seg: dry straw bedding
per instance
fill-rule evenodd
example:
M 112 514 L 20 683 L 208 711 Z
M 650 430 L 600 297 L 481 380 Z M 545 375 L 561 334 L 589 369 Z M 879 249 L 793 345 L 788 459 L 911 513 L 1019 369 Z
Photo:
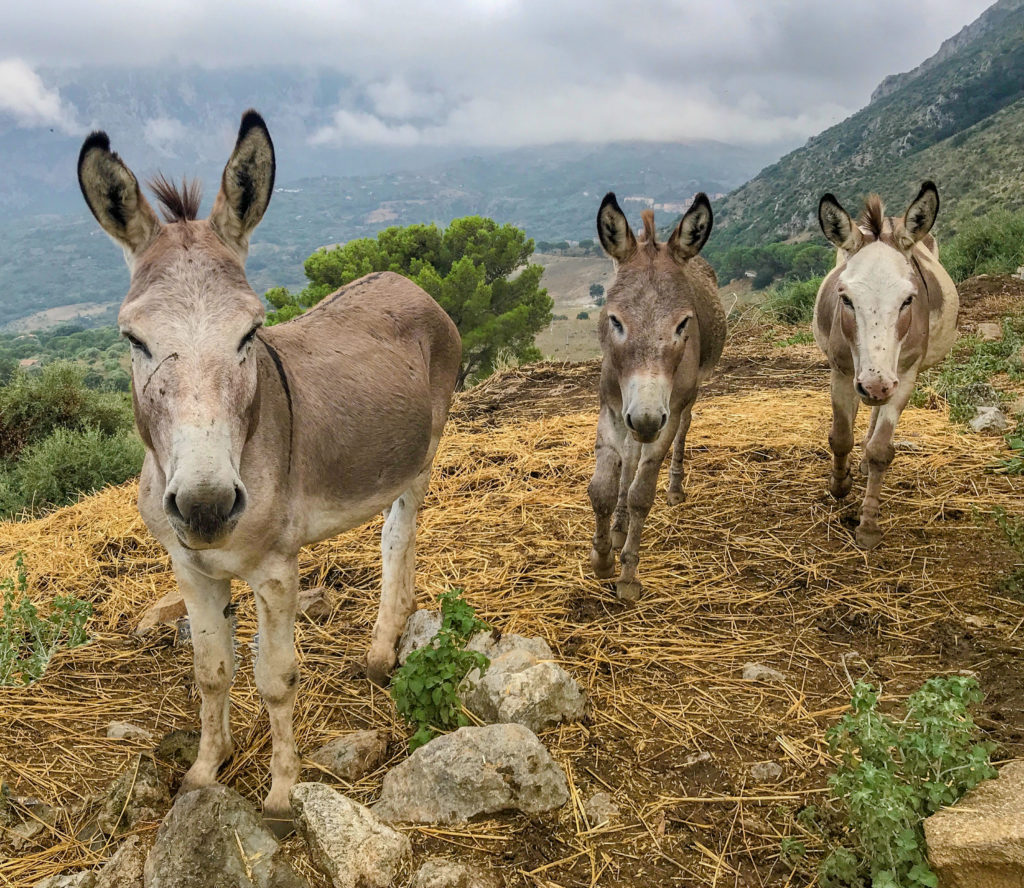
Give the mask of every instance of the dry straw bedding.
M 803 885 L 777 858 L 779 838 L 791 829 L 791 810 L 819 798 L 829 760 L 822 732 L 841 713 L 851 677 L 869 674 L 895 696 L 937 672 L 972 666 L 994 689 L 990 726 L 1010 755 L 1023 752 L 1024 713 L 1008 679 L 1024 633 L 1024 605 L 992 593 L 994 580 L 1012 568 L 1012 554 L 974 513 L 999 505 L 1020 512 L 1020 481 L 984 471 L 1001 452 L 1001 441 L 962 435 L 938 410 L 907 410 L 898 434 L 898 455 L 886 484 L 883 549 L 866 554 L 852 546 L 850 526 L 862 487 L 841 507 L 827 498 L 829 404 L 821 391 L 776 389 L 710 396 L 696 410 L 688 448 L 687 503 L 672 510 L 661 494 L 645 529 L 640 568 L 646 591 L 638 606 L 623 607 L 586 567 L 592 521 L 587 495 L 596 411 L 560 393 L 548 410 L 483 410 L 469 397 L 454 414 L 439 453 L 418 539 L 417 583 L 422 606 L 447 587 L 460 586 L 485 619 L 504 630 L 543 636 L 592 696 L 593 721 L 552 731 L 543 738 L 571 779 L 572 803 L 547 822 L 509 817 L 451 830 L 411 830 L 419 849 L 473 855 L 501 871 L 508 885 Z M 41 845 L 0 863 L 0 885 L 27 886 L 50 873 L 100 863 L 113 849 L 91 850 L 73 838 L 85 814 L 68 813 L 68 804 L 97 795 L 143 744 L 105 739 L 107 723 L 128 720 L 160 733 L 198 724 L 190 649 L 173 646 L 171 629 L 141 641 L 131 631 L 144 607 L 174 586 L 168 559 L 143 528 L 131 484 L 101 493 L 38 521 L 0 526 L 0 556 L 6 564 L 21 550 L 39 598 L 71 593 L 94 602 L 90 645 L 58 656 L 43 679 L 29 689 L 0 689 L 0 771 L 18 792 L 65 805 L 65 814 Z M 365 682 L 360 669 L 375 614 L 379 579 L 379 521 L 303 551 L 302 584 L 331 586 L 337 605 L 327 624 L 299 623 L 297 634 L 303 677 L 296 715 L 298 743 L 306 751 L 346 731 L 375 726 L 390 730 L 395 762 L 403 756 L 405 734 L 386 694 Z M 251 594 L 239 586 L 239 668 L 232 699 L 238 750 L 222 779 L 255 800 L 266 790 L 270 735 L 253 682 L 248 642 L 256 631 Z M 596 829 L 587 824 L 582 803 L 597 790 L 610 791 L 623 811 L 620 820 Z M 785 685 L 744 682 L 740 672 L 748 660 L 772 665 L 788 676 Z M 771 760 L 784 767 L 779 782 L 760 786 L 748 776 L 751 763 Z M 375 798 L 383 770 L 344 790 L 363 801 Z M 482 395 L 501 399 L 500 380 Z M 713 759 L 692 764 L 703 750 Z

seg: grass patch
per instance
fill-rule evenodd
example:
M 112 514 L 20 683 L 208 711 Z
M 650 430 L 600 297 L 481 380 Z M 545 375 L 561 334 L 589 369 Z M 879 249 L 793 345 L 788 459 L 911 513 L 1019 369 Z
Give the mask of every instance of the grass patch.
M 1013 213 L 1003 210 L 998 210 L 966 222 L 961 226 L 956 236 L 947 244 L 942 246 L 941 255 L 943 264 L 955 282 L 959 283 L 970 277 L 981 274 L 1006 274 L 1013 273 L 1024 264 L 1024 212 Z
M 806 280 L 798 281 L 783 281 L 767 290 L 762 305 L 762 310 L 770 317 L 782 323 L 791 324 L 806 323 L 811 321 L 817 293 L 823 279 L 821 276 Z
M 797 345 L 813 344 L 815 342 L 813 334 L 809 331 L 798 331 L 792 335 L 783 339 L 775 340 L 774 345 L 781 347 L 787 347 Z

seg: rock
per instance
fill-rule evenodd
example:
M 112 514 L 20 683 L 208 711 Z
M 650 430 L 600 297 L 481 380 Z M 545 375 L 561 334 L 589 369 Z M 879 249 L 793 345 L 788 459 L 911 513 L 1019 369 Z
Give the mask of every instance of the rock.
M 94 888 L 144 888 L 144 866 L 147 854 L 138 836 L 133 835 L 127 838 L 116 852 L 101 869 L 97 875 Z
M 415 650 L 428 644 L 440 629 L 441 619 L 439 612 L 421 609 L 414 612 L 408 619 L 397 649 L 397 656 L 399 664 L 404 664 L 409 655 Z
M 618 807 L 614 802 L 609 794 L 604 792 L 598 792 L 585 803 L 584 808 L 590 826 L 596 826 L 618 818 L 620 812 Z
M 479 671 L 473 670 L 463 682 L 460 692 L 464 705 L 486 723 L 518 723 L 538 733 L 566 721 L 578 720 L 587 713 L 587 699 L 576 681 L 559 665 L 549 660 L 542 661 L 525 647 L 511 647 L 492 659 L 489 667 L 481 678 Z
M 1013 416 L 1019 416 L 1024 413 L 1024 395 L 1013 400 L 1007 408 L 1008 413 Z
M 1024 762 L 1015 762 L 1004 766 L 1000 771 L 998 779 L 985 781 L 962 797 L 955 805 L 942 809 L 924 821 L 929 861 L 943 888 L 1018 888 L 1024 885 Z
M 384 778 L 381 796 L 373 810 L 386 821 L 442 823 L 465 822 L 478 815 L 516 810 L 531 814 L 539 814 L 559 808 L 569 799 L 564 773 L 532 731 L 518 724 L 501 724 L 482 727 L 464 727 L 451 734 L 440 736 L 418 749 L 405 761 L 390 771 Z
M 348 782 L 354 782 L 376 769 L 386 759 L 387 743 L 382 732 L 373 730 L 366 730 L 352 733 L 332 740 L 311 754 L 310 759 L 334 776 Z
M 253 806 L 232 790 L 221 785 L 211 785 L 181 796 L 157 832 L 156 841 L 145 863 L 144 872 L 144 888 L 290 888 L 308 888 L 308 883 L 296 875 L 290 864 L 279 851 L 278 843 Z
M 126 722 L 118 722 L 116 721 L 109 724 L 106 731 L 106 735 L 108 739 L 122 739 L 142 741 L 150 741 L 154 739 L 153 734 L 148 730 L 142 727 Z
M 145 611 L 135 630 L 137 635 L 144 635 L 158 626 L 165 625 L 176 625 L 180 619 L 187 618 L 187 610 L 183 599 L 179 591 L 175 589 L 162 597 Z
M 198 755 L 200 733 L 193 730 L 178 729 L 170 732 L 161 740 L 155 752 L 156 759 L 161 762 L 183 771 L 188 770 L 194 763 Z
M 970 421 L 969 426 L 974 432 L 981 434 L 1001 434 L 1007 429 L 1009 422 L 999 407 L 978 406 L 976 410 L 975 417 Z
M 52 829 L 57 823 L 57 810 L 39 799 L 22 797 L 13 800 L 21 810 L 19 811 L 12 805 L 8 811 L 9 823 L 13 823 L 3 832 L 3 838 L 11 850 L 16 853 L 42 841 L 45 836 L 52 834 Z M 16 819 L 21 822 L 14 823 Z
M 90 871 L 80 871 L 75 873 L 56 875 L 35 883 L 31 888 L 94 888 L 96 876 Z
M 742 676 L 744 680 L 749 681 L 774 682 L 785 682 L 785 675 L 779 671 L 758 663 L 749 662 L 744 665 Z
M 290 795 L 297 829 L 309 848 L 310 857 L 319 870 L 331 879 L 335 888 L 387 888 L 404 869 L 412 854 L 411 840 L 384 823 L 369 809 L 347 798 L 323 783 L 302 783 L 294 786 Z
M 105 835 L 111 836 L 131 831 L 138 823 L 146 821 L 159 821 L 171 806 L 170 794 L 167 786 L 160 777 L 155 760 L 148 754 L 139 754 L 132 758 L 128 767 L 109 789 L 101 804 L 96 823 Z
M 324 585 L 299 592 L 297 606 L 298 613 L 310 620 L 316 622 L 325 622 L 330 618 L 333 612 L 333 604 L 330 591 Z
M 772 762 L 760 762 L 751 766 L 750 771 L 750 775 L 753 780 L 759 783 L 775 783 L 780 779 L 783 773 L 783 769 L 778 763 Z
M 1001 341 L 1003 338 L 1003 329 L 1001 325 L 997 323 L 981 323 L 977 325 L 977 333 L 983 342 L 988 342 Z
M 467 645 L 467 649 L 481 652 L 493 661 L 513 651 L 518 650 L 526 651 L 538 660 L 554 660 L 554 654 L 550 647 L 543 639 L 535 637 L 527 637 L 515 634 L 503 634 L 496 638 L 493 632 L 481 632 L 471 638 Z
M 479 868 L 456 862 L 440 859 L 430 859 L 422 865 L 413 878 L 410 888 L 501 888 L 501 881 L 493 874 Z

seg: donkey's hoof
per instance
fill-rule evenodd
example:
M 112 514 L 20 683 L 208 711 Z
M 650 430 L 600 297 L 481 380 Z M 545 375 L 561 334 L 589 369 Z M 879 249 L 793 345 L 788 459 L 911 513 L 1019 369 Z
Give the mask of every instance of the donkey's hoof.
M 878 546 L 882 538 L 882 531 L 876 526 L 868 526 L 860 525 L 857 529 L 855 535 L 857 545 L 861 548 L 867 550 L 873 549 Z
M 635 579 L 633 580 L 619 580 L 616 584 L 616 591 L 618 599 L 627 602 L 637 602 L 641 596 L 643 588 L 641 582 Z
M 368 662 L 366 668 L 366 676 L 370 682 L 382 688 L 386 688 L 390 681 L 390 670 L 380 665 L 375 665 Z
M 833 475 L 830 481 L 829 489 L 832 497 L 838 500 L 842 500 L 850 493 L 853 483 L 853 476 L 848 470 L 844 477 L 838 480 Z
M 667 493 L 667 501 L 670 506 L 674 506 L 682 504 L 685 500 L 685 493 L 681 490 L 673 490 L 670 488 Z
M 598 579 L 609 579 L 615 574 L 616 568 L 614 554 L 610 551 L 602 556 L 596 549 L 592 549 L 590 557 L 590 561 L 593 572 Z
M 263 823 L 274 835 L 279 841 L 284 839 L 293 833 L 295 829 L 291 808 L 269 808 L 265 807 L 263 817 Z
M 611 536 L 612 548 L 617 551 L 623 548 L 627 535 L 626 531 L 615 529 L 611 529 Z

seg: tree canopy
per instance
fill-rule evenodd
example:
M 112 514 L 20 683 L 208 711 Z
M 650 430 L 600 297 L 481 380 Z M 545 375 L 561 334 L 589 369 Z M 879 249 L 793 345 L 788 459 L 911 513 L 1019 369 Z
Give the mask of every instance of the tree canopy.
M 284 288 L 272 288 L 265 295 L 273 310 L 267 316 L 268 325 L 292 319 L 343 285 L 372 272 L 392 271 L 410 278 L 430 294 L 452 318 L 462 336 L 463 356 L 459 387 L 470 378 L 490 375 L 499 357 L 509 354 L 521 361 L 540 359 L 533 337 L 550 323 L 553 302 L 539 283 L 544 268 L 529 262 L 535 243 L 514 225 L 499 225 L 489 218 L 471 216 L 454 220 L 444 231 L 434 224 L 387 228 L 373 238 L 358 239 L 337 247 L 319 249 L 303 265 L 310 284 L 295 294 Z

